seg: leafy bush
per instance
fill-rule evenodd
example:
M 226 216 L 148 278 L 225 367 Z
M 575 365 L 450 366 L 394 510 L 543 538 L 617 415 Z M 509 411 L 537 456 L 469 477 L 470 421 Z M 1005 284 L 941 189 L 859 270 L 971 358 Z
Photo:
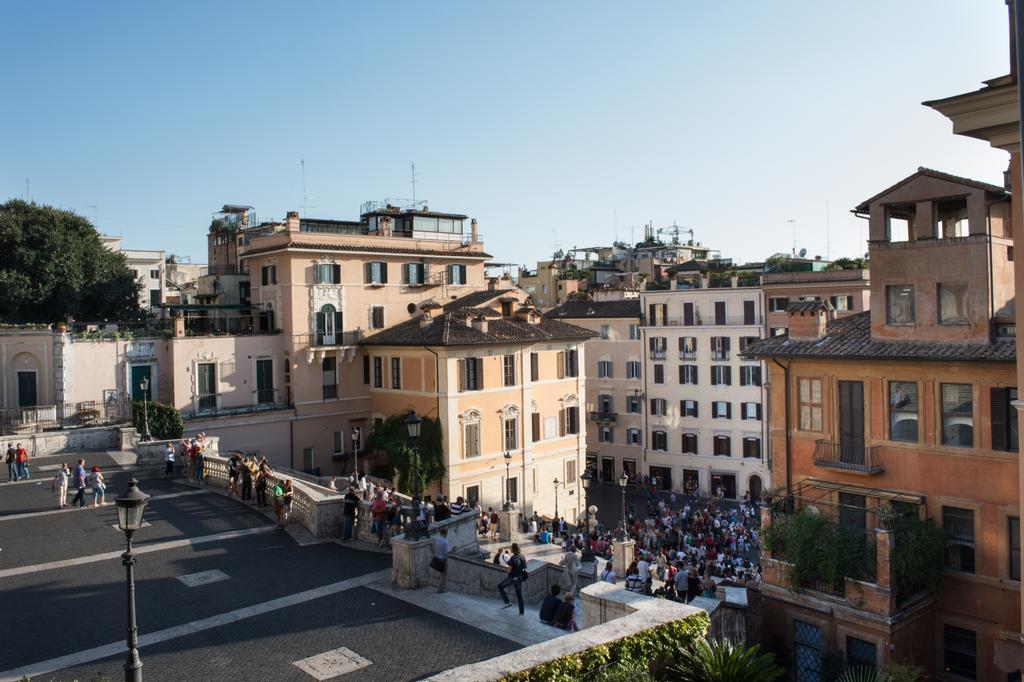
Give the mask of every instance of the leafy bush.
M 770 682 L 779 678 L 785 673 L 784 669 L 777 665 L 772 654 L 762 652 L 759 646 L 734 645 L 729 640 L 707 642 L 701 638 L 693 646 L 680 652 L 679 662 L 670 668 L 672 679 L 688 682 Z
M 181 438 L 183 433 L 183 420 L 180 412 L 172 405 L 155 402 L 147 402 L 149 433 L 155 440 L 171 440 Z M 144 433 L 144 409 L 142 401 L 132 401 L 132 424 L 139 434 Z
M 890 559 L 896 590 L 902 599 L 922 591 L 929 592 L 937 589 L 941 581 L 945 540 L 943 532 L 932 520 L 923 521 L 913 515 L 908 515 L 899 519 L 895 524 L 895 539 Z
M 811 588 L 822 583 L 831 586 L 840 586 L 845 578 L 856 579 L 871 578 L 874 572 L 875 557 L 873 543 L 867 542 L 864 534 L 858 530 L 842 526 L 807 507 L 794 514 L 778 514 L 769 527 L 763 533 L 765 545 L 776 557 L 791 563 L 793 567 L 789 574 L 793 589 Z
M 399 480 L 395 483 L 400 492 L 412 494 L 413 452 L 409 442 L 407 426 L 405 420 L 408 414 L 391 415 L 391 417 L 373 427 L 367 439 L 365 449 L 369 453 L 381 453 L 387 457 L 389 468 L 399 472 Z M 419 443 L 419 461 L 418 465 L 421 491 L 431 482 L 440 479 L 444 472 L 442 445 L 442 433 L 439 419 L 422 417 Z
M 597 679 L 612 681 L 632 682 L 651 678 L 642 676 L 645 671 L 656 680 L 682 652 L 697 646 L 707 632 L 709 621 L 707 614 L 699 613 L 686 618 L 644 630 L 616 641 L 601 645 L 547 662 L 525 671 L 514 673 L 502 678 L 503 682 L 572 682 Z

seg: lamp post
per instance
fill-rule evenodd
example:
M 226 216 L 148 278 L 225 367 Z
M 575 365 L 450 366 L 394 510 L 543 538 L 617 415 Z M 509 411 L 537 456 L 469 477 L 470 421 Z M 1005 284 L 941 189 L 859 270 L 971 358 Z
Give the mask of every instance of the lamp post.
M 353 471 L 358 477 L 358 452 L 360 443 L 361 433 L 361 429 L 357 426 L 352 428 L 351 436 L 352 442 L 354 463 L 353 466 Z
M 504 489 L 504 494 L 503 511 L 511 511 L 511 502 L 509 493 L 510 491 L 510 464 L 512 457 L 511 452 L 505 452 L 503 456 L 506 464 L 506 475 Z
M 590 540 L 591 529 L 590 526 L 590 513 L 589 492 L 594 476 L 592 469 L 588 467 L 580 476 L 584 488 L 586 512 L 585 519 L 585 540 L 581 560 L 584 561 L 593 561 L 594 558 Z
M 149 496 L 138 489 L 137 480 L 133 478 L 129 482 L 129 488 L 126 494 L 116 499 L 118 526 L 125 534 L 128 547 L 122 557 L 122 562 L 126 570 L 127 598 L 127 616 L 128 622 L 127 635 L 128 655 L 124 666 L 126 682 L 142 682 L 142 664 L 138 652 L 135 600 L 134 569 L 135 559 L 132 550 L 132 535 L 142 527 L 143 515 Z
M 420 497 L 420 486 L 418 466 L 419 454 L 418 441 L 423 420 L 412 410 L 405 421 L 407 426 L 409 438 L 412 444 L 413 468 L 413 479 L 412 500 L 414 521 L 412 525 L 413 531 L 411 535 L 407 533 L 410 539 L 419 539 L 422 535 L 423 528 L 419 520 L 421 504 Z
M 143 376 L 139 385 L 142 392 L 144 409 L 144 418 L 143 433 L 141 437 L 142 442 L 147 442 L 151 440 L 148 422 L 148 392 L 150 384 L 150 380 L 147 376 Z
M 622 495 L 622 526 L 624 534 L 626 533 L 626 489 L 630 479 L 624 469 L 622 473 L 618 479 L 618 483 L 621 489 Z
M 563 485 L 556 477 L 553 482 L 554 486 L 555 498 L 555 505 L 554 522 L 557 523 L 559 518 L 558 511 L 558 494 L 559 486 Z

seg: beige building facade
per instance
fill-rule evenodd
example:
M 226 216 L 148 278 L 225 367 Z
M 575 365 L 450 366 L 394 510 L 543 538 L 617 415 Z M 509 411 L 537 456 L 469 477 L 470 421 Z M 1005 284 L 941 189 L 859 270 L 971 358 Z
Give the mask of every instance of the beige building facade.
M 441 420 L 445 473 L 440 483 L 425 491 L 463 497 L 497 509 L 507 500 L 526 513 L 553 517 L 557 504 L 558 514 L 572 519 L 579 510 L 579 475 L 582 471 L 586 446 L 581 397 L 586 392 L 584 342 L 593 335 L 587 329 L 542 317 L 536 309 L 525 304 L 527 297 L 521 290 L 493 290 L 465 296 L 443 307 L 423 306 L 415 318 L 367 338 L 362 345 L 368 359 L 370 409 L 374 420 L 414 410 L 420 415 Z M 567 485 L 554 486 L 555 479 Z
M 644 364 L 640 331 L 641 311 L 639 298 L 623 299 L 618 300 L 568 302 L 546 313 L 546 317 L 567 322 L 588 329 L 598 335 L 587 343 L 585 408 L 586 424 L 587 466 L 593 466 L 602 481 L 615 481 L 623 471 L 634 481 L 643 457 L 644 403 L 642 398 Z
M 720 493 L 733 500 L 749 493 L 754 498 L 770 485 L 770 460 L 765 444 L 763 362 L 740 356 L 746 348 L 764 335 L 761 287 L 738 286 L 642 292 L 640 300 L 644 316 L 641 332 L 645 363 L 643 399 L 647 411 L 642 472 L 661 488 L 704 495 Z
M 788 329 L 788 319 L 787 310 L 790 304 L 805 301 L 828 301 L 839 318 L 866 310 L 870 307 L 870 271 L 866 269 L 839 270 L 765 273 L 761 276 L 765 306 L 765 324 L 768 335 L 784 334 Z

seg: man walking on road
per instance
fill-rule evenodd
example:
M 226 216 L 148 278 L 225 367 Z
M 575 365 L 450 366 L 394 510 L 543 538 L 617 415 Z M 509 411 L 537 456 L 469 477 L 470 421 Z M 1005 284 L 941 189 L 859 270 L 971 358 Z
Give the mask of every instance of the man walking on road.
M 27 451 L 20 442 L 16 447 L 16 453 L 17 475 L 18 480 L 24 479 L 28 480 L 30 478 L 28 466 L 29 456 Z
M 85 493 L 87 472 L 86 472 L 84 459 L 79 459 L 74 471 L 74 478 L 77 491 L 76 495 L 71 504 L 73 505 L 77 502 L 80 508 L 85 508 Z
M 514 587 L 515 591 L 520 615 L 524 615 L 525 608 L 522 593 L 522 583 L 528 576 L 526 568 L 526 559 L 520 554 L 520 549 L 517 543 L 513 543 L 511 549 L 512 553 L 512 557 L 509 561 L 508 568 L 508 576 L 498 584 L 497 588 L 505 604 L 503 608 L 508 608 L 512 606 L 508 596 L 504 589 L 510 585 Z
M 17 480 L 16 453 L 13 443 L 9 443 L 6 453 L 6 462 L 8 467 L 9 477 L 9 482 L 13 482 Z

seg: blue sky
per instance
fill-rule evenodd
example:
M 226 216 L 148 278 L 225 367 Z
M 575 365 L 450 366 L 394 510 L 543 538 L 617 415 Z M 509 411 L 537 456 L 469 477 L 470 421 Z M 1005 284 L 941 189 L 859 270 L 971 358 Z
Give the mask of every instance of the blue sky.
M 258 215 L 279 218 L 304 203 L 300 159 L 305 159 L 309 216 L 354 219 L 363 200 L 411 196 L 409 163 L 417 163 L 417 195 L 435 209 L 477 217 L 489 251 L 500 261 L 531 263 L 562 247 L 604 244 L 641 235 L 643 222 L 694 228 L 697 239 L 737 259 L 755 259 L 792 247 L 792 220 L 796 220 L 798 246 L 825 256 L 827 201 L 832 257 L 863 253 L 866 228 L 848 209 L 923 165 L 1000 184 L 1008 157 L 983 143 L 953 136 L 948 121 L 919 102 L 967 91 L 1008 70 L 1007 19 L 1003 0 L 872 0 L 844 2 L 542 3 L 417 2 L 7 3 L 2 10 L 5 103 L 0 109 L 0 198 L 25 196 L 27 177 L 35 201 L 77 210 L 132 248 L 159 248 L 204 262 L 209 215 L 226 202 L 254 205 Z

